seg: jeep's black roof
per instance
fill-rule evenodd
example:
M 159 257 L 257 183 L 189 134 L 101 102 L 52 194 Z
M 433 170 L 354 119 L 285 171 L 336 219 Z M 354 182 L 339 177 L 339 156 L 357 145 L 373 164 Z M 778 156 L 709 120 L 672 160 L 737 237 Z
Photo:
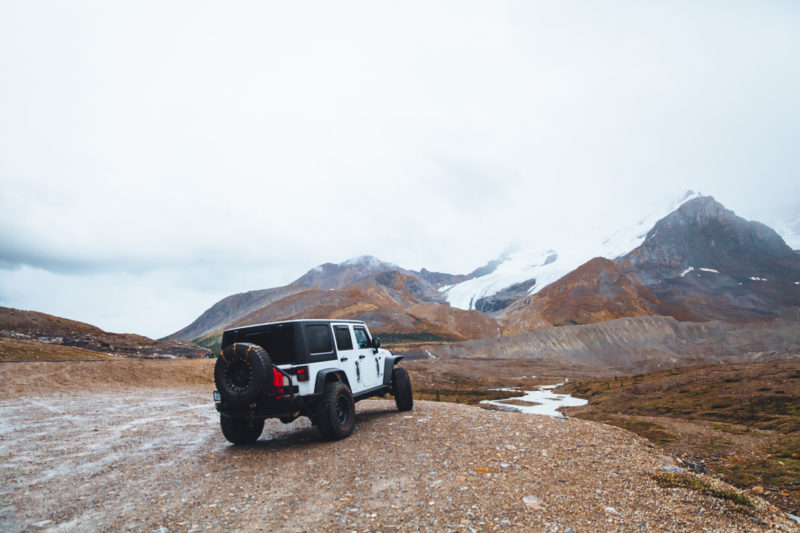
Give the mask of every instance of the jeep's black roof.
M 345 323 L 365 325 L 365 322 L 361 320 L 331 319 L 297 319 L 292 320 L 255 324 L 230 328 L 224 332 L 236 331 L 267 326 L 297 323 Z

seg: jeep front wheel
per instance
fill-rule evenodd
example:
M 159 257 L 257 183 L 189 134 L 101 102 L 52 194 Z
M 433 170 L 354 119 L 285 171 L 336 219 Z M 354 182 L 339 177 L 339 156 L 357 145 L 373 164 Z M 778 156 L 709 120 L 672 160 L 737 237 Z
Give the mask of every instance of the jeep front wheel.
M 352 394 L 348 386 L 341 382 L 337 381 L 326 384 L 322 397 L 317 401 L 315 420 L 322 436 L 328 440 L 337 440 L 349 436 L 353 431 L 355 419 L 355 407 Z
M 413 398 L 410 380 L 406 369 L 401 367 L 395 367 L 392 372 L 392 391 L 395 399 L 396 405 L 399 411 L 410 411 L 413 407 Z
M 255 442 L 262 433 L 264 426 L 264 420 L 258 420 L 221 416 L 220 420 L 222 432 L 226 439 L 233 444 L 249 444 Z

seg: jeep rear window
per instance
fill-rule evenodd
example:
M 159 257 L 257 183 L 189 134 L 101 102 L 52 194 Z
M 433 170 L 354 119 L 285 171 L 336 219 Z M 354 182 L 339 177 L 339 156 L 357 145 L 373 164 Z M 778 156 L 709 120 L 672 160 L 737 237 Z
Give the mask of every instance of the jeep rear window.
M 320 353 L 328 353 L 333 352 L 333 348 L 330 327 L 326 324 L 315 324 L 313 325 L 306 325 L 305 330 L 309 353 L 313 354 Z
M 348 326 L 335 326 L 334 328 L 336 344 L 339 351 L 353 350 L 353 345 L 352 340 Z
M 293 327 L 285 325 L 276 325 L 267 327 L 260 328 L 258 332 L 248 333 L 239 338 L 239 342 L 247 342 L 255 344 L 265 349 L 270 357 L 273 363 L 278 365 L 295 363 L 293 360 L 295 352 L 295 336 Z

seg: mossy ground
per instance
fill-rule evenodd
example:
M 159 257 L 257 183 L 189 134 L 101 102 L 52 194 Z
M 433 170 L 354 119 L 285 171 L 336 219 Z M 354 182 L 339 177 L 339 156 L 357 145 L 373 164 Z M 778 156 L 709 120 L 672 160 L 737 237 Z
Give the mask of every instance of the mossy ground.
M 585 380 L 569 384 L 568 390 L 574 395 L 589 399 L 589 406 L 573 410 L 572 416 L 605 422 L 632 431 L 666 448 L 671 453 L 704 463 L 710 472 L 743 489 L 759 486 L 764 487 L 764 497 L 794 515 L 800 514 L 800 357 L 782 361 L 683 368 L 641 375 Z

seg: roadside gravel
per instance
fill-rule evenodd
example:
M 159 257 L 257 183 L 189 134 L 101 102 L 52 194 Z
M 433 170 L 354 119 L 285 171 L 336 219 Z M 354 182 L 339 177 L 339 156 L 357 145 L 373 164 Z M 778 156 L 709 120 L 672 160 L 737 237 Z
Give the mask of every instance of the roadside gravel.
M 793 525 L 775 509 L 757 498 L 754 516 L 745 516 L 722 500 L 690 490 L 660 488 L 652 477 L 679 465 L 630 432 L 592 422 L 488 410 L 456 404 L 417 402 L 412 413 L 397 413 L 393 401 L 371 400 L 357 404 L 357 426 L 352 436 L 339 442 L 324 442 L 305 418 L 287 425 L 269 419 L 258 444 L 234 448 L 222 438 L 209 387 L 194 386 L 25 396 L 0 402 L 0 531 L 132 530 L 137 531 L 478 531 L 733 531 L 792 530 Z

